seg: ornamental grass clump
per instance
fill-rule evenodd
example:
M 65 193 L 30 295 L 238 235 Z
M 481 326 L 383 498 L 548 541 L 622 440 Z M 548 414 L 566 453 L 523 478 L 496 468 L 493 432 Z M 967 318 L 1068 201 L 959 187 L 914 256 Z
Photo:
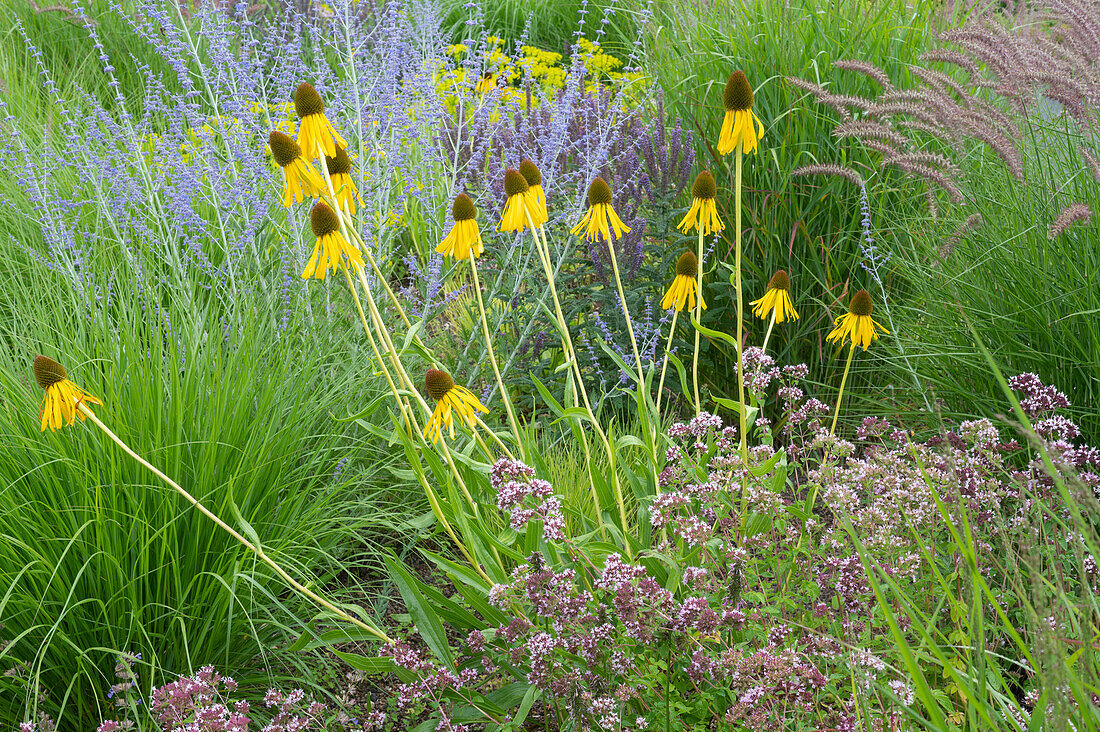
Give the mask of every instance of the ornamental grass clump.
M 321 607 L 333 613 L 344 621 L 357 626 L 379 639 L 388 638 L 381 630 L 349 614 L 293 578 L 260 547 L 226 523 L 178 484 L 138 454 L 109 429 L 89 407 L 89 402 L 103 406 L 103 402 L 92 396 L 68 380 L 66 369 L 55 360 L 39 355 L 34 359 L 33 369 L 37 383 L 45 392 L 41 428 L 44 432 L 47 424 L 55 431 L 65 425 L 73 426 L 76 414 L 82 422 L 86 417 L 120 448 L 127 454 L 163 481 L 200 512 L 252 552 L 260 560 L 269 566 L 278 576 L 295 590 Z

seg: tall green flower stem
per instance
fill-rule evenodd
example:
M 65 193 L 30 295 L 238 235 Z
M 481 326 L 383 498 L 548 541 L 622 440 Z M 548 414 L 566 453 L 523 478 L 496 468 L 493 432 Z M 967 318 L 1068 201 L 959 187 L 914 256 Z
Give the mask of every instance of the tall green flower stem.
M 742 271 L 742 178 L 743 146 L 739 142 L 735 160 L 735 262 L 736 278 L 735 285 L 737 296 L 737 360 L 739 405 L 739 425 L 740 445 L 743 463 L 746 468 L 748 464 L 747 447 L 747 422 L 745 402 L 743 345 L 744 341 L 744 325 Z
M 609 237 L 607 243 L 617 289 L 634 355 L 638 372 L 638 380 L 637 393 L 641 398 L 646 389 L 644 372 L 632 326 L 632 319 L 627 306 L 617 263 L 617 258 L 612 241 Z M 655 488 L 659 493 L 659 477 L 657 472 L 656 449 L 656 425 L 653 425 L 651 443 L 652 451 L 650 457 L 650 466 Z M 641 404 L 646 404 L 648 400 L 643 398 Z M 700 305 L 702 300 L 700 295 Z
M 854 352 L 856 345 L 854 340 L 853 340 L 842 378 L 835 408 L 834 415 L 830 429 L 830 437 L 834 434 L 835 428 L 840 410 L 846 382 L 850 369 L 853 360 Z
M 331 613 L 369 633 L 384 643 L 392 643 L 391 639 L 379 629 L 353 616 L 298 582 L 277 563 L 267 555 L 261 547 L 249 540 L 223 521 L 178 484 L 135 452 L 109 428 L 82 401 L 77 401 L 75 406 L 125 452 L 163 481 L 203 514 L 253 553 L 296 591 Z
M 607 245 L 611 262 L 618 295 L 626 323 L 628 334 L 631 342 L 633 354 L 635 358 L 639 381 L 638 389 L 643 390 L 645 382 L 640 356 L 632 326 L 632 320 L 627 305 L 617 262 L 617 257 L 612 239 L 608 238 Z
M 394 382 L 391 374 L 379 350 L 371 329 L 368 325 L 360 299 L 347 267 L 343 269 L 346 281 L 356 306 L 363 328 L 375 357 L 397 402 L 403 419 L 410 434 L 414 429 L 413 423 L 407 411 L 407 405 Z
M 418 389 L 408 376 L 375 301 L 362 267 L 356 266 L 356 272 L 364 291 L 374 327 L 402 384 L 414 396 L 426 415 L 430 415 L 432 410 L 423 398 Z M 444 515 L 438 498 L 427 482 L 422 470 L 418 464 L 415 470 L 426 493 L 435 515 L 462 551 L 472 566 L 481 573 L 480 567 L 454 533 Z M 349 242 L 350 233 L 356 230 L 348 224 L 353 220 L 346 208 L 338 204 L 331 178 L 326 165 L 321 165 L 324 179 L 338 219 L 341 235 Z M 452 458 L 445 440 L 441 440 L 445 460 L 456 482 L 476 516 L 480 518 L 478 503 L 474 500 Z M 405 419 L 411 423 L 418 439 L 423 440 L 423 433 L 414 415 L 404 411 Z M 379 271 L 380 278 L 393 299 L 398 302 Z M 353 287 L 353 294 L 358 308 L 362 314 L 361 303 Z M 364 245 L 362 249 L 373 263 L 369 248 Z M 400 402 L 402 395 L 394 388 L 394 397 Z M 355 239 L 363 243 L 361 238 L 355 231 Z M 389 378 L 390 386 L 395 386 Z
M 773 307 L 771 314 L 770 320 L 763 343 L 761 347 L 761 350 L 766 353 L 767 345 L 775 323 L 776 321 L 776 309 Z
M 680 311 L 673 309 L 673 316 L 667 341 L 662 366 L 657 392 L 655 405 L 658 418 L 660 417 L 660 408 L 664 382 L 667 368 L 668 360 L 679 312 Z
M 739 431 L 742 468 L 741 532 L 743 537 L 747 526 L 748 486 L 748 477 L 747 410 L 745 400 L 744 361 L 743 357 L 744 345 L 744 326 L 742 272 L 741 260 L 742 256 L 742 181 L 743 143 L 738 142 L 735 160 L 735 281 L 737 300 L 737 363 L 739 406 Z
M 482 327 L 489 359 L 502 397 L 509 421 L 522 461 L 526 463 L 526 457 L 524 444 L 520 437 L 517 419 L 510 398 L 509 393 L 503 382 L 495 354 L 490 333 L 478 275 L 475 257 L 471 247 L 469 259 Z
M 615 457 L 607 436 L 593 413 L 576 354 L 556 289 L 555 280 L 549 254 L 549 249 L 545 231 L 535 226 L 529 212 L 526 213 L 528 225 L 531 229 L 551 294 L 565 358 L 571 365 L 576 382 L 575 391 L 580 393 L 591 424 L 604 446 L 608 458 L 610 475 L 624 533 L 628 530 L 625 503 L 619 481 Z M 601 526 L 601 533 L 605 533 L 602 524 L 602 509 L 591 473 L 591 468 L 589 474 L 590 487 L 598 522 Z M 584 428 L 581 429 L 582 445 L 587 465 L 591 466 L 591 456 Z M 628 557 L 634 556 L 628 542 L 624 544 Z M 573 396 L 575 406 L 579 406 L 576 393 Z M 539 235 L 540 230 L 542 234 L 541 242 Z
M 345 268 L 345 275 L 363 325 L 365 332 L 401 413 L 413 440 L 419 440 L 427 448 L 423 439 L 422 430 L 411 410 L 411 405 L 406 403 L 402 394 L 395 383 L 388 367 L 378 348 L 371 329 L 367 324 L 359 296 Z M 443 513 L 440 499 L 427 481 L 423 471 L 419 465 L 414 465 L 414 471 L 417 475 L 435 516 L 449 536 L 473 568 L 486 580 L 490 579 L 483 571 L 466 546 L 458 537 Z M 477 507 L 461 479 L 452 461 L 448 460 L 449 465 L 467 498 L 473 506 L 476 514 Z M 376 311 L 372 302 L 372 321 Z M 482 448 L 489 454 L 488 447 L 482 444 Z M 371 294 L 368 288 L 367 293 L 369 299 Z M 413 389 L 414 394 L 420 395 Z
M 362 268 L 356 267 L 364 288 L 375 329 L 378 333 L 385 346 L 392 364 L 405 388 L 414 396 L 426 415 L 430 416 L 433 411 L 409 376 L 394 345 L 366 281 Z M 456 482 L 476 516 L 480 517 L 478 503 L 474 500 L 454 462 L 445 439 L 441 439 L 442 450 L 445 461 L 448 465 Z M 422 432 L 414 417 L 413 422 L 417 429 L 417 434 L 422 437 Z
M 698 228 L 699 233 L 697 251 L 697 301 L 695 311 L 695 322 L 701 324 L 703 297 L 702 281 L 703 265 L 703 228 L 701 224 Z M 700 416 L 701 408 L 698 374 L 698 367 L 700 344 L 700 331 L 695 328 L 693 364 L 692 374 L 696 416 Z

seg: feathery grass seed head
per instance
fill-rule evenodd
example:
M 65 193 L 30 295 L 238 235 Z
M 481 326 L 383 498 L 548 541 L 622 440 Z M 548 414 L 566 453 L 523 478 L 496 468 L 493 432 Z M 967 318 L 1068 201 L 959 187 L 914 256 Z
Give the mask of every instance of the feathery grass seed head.
M 450 391 L 456 385 L 451 376 L 442 370 L 431 369 L 426 372 L 425 381 L 425 387 L 428 394 L 437 402 L 442 400 Z
M 739 111 L 748 110 L 753 107 L 753 90 L 744 73 L 739 70 L 731 74 L 725 87 L 723 98 L 724 107 L 728 111 Z
M 529 159 L 525 159 L 520 162 L 519 171 L 525 179 L 530 187 L 537 186 L 542 184 L 542 177 L 540 172 L 536 165 Z
M 510 197 L 521 194 L 528 192 L 529 184 L 523 175 L 518 171 L 514 169 L 508 168 L 505 172 L 504 186 L 506 195 Z
M 330 175 L 350 174 L 351 167 L 348 155 L 345 149 L 337 146 L 336 151 L 336 157 L 325 156 L 326 164 Z
M 455 199 L 452 205 L 452 216 L 455 222 L 470 220 L 476 218 L 476 208 L 469 196 L 464 193 L 460 193 Z
M 601 204 L 612 204 L 612 196 L 611 191 L 607 183 L 601 177 L 597 177 L 592 182 L 588 190 L 588 200 L 589 206 L 595 206 Z
M 285 167 L 301 156 L 301 150 L 298 144 L 289 136 L 279 131 L 272 131 L 269 136 L 269 146 L 272 152 L 274 158 L 280 167 Z
M 866 290 L 860 290 L 853 295 L 849 308 L 850 313 L 857 316 L 870 316 L 873 308 L 871 298 L 869 294 Z
M 690 251 L 685 251 L 678 259 L 676 263 L 676 272 L 677 276 L 684 276 L 694 278 L 698 275 L 698 260 L 695 254 Z
M 35 357 L 33 364 L 33 369 L 37 383 L 43 390 L 47 389 L 54 384 L 67 379 L 67 372 L 61 364 L 54 360 L 43 355 L 39 355 Z
M 709 171 L 703 170 L 697 176 L 693 184 L 692 191 L 692 197 L 696 199 L 715 199 L 717 191 L 715 180 Z
M 325 108 L 323 101 L 313 86 L 307 82 L 303 82 L 297 89 L 294 96 L 294 102 L 295 110 L 299 118 L 304 118 L 310 115 L 323 113 Z
M 790 290 L 790 281 L 787 271 L 780 269 L 773 274 L 768 283 L 767 288 L 788 291 Z
M 334 211 L 324 202 L 318 201 L 313 208 L 310 216 L 312 229 L 316 237 L 321 237 L 330 234 L 339 230 L 339 221 Z

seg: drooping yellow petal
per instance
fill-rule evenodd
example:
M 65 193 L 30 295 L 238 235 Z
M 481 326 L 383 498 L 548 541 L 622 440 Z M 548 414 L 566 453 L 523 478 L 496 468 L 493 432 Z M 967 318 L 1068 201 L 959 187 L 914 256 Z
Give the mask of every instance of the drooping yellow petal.
M 509 197 L 506 204 L 499 227 L 500 231 L 508 233 L 515 233 L 523 231 L 527 226 L 527 220 L 525 194 L 519 193 Z
M 686 234 L 697 226 L 697 219 L 700 209 L 702 203 L 702 199 L 694 198 L 691 206 L 683 218 L 677 226 L 677 229 Z
M 794 307 L 788 291 L 784 290 L 778 290 L 780 303 L 780 307 L 777 311 L 777 322 L 783 323 L 788 319 L 792 321 L 796 320 L 800 317 Z

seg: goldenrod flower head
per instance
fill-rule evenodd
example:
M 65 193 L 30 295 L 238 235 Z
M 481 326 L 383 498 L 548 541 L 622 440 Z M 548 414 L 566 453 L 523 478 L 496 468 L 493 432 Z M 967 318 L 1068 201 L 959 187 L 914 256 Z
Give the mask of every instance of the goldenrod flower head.
M 630 232 L 630 227 L 626 226 L 618 216 L 612 205 L 612 195 L 609 186 L 601 177 L 597 177 L 590 185 L 588 192 L 589 207 L 580 222 L 570 230 L 572 234 L 580 235 L 583 230 L 583 238 L 590 242 L 602 238 L 610 243 L 613 238 L 621 238 L 623 234 Z
M 311 227 L 317 239 L 312 255 L 302 275 L 303 278 L 325 279 L 329 269 L 339 270 L 352 264 L 362 267 L 363 263 L 362 255 L 358 248 L 348 243 L 340 232 L 339 220 L 336 213 L 322 201 L 317 201 L 311 212 Z M 347 263 L 343 260 L 347 257 Z
M 326 164 L 336 197 L 337 204 L 342 207 L 346 205 L 349 214 L 355 214 L 355 201 L 358 200 L 360 205 L 364 205 L 350 174 L 351 170 L 350 160 L 345 148 L 337 148 L 335 157 L 325 156 Z
M 719 138 L 718 151 L 722 156 L 731 153 L 740 145 L 743 153 L 756 153 L 758 140 L 763 137 L 763 126 L 753 110 L 753 91 L 744 73 L 739 70 L 731 74 L 724 90 L 723 101 L 726 112 Z
M 685 234 L 694 229 L 700 230 L 703 235 L 707 236 L 721 231 L 725 226 L 718 215 L 715 200 L 717 190 L 713 176 L 709 172 L 704 170 L 698 174 L 692 187 L 693 203 L 683 219 L 679 223 L 677 228 Z
M 468 427 L 473 429 L 476 423 L 476 412 L 488 412 L 487 408 L 483 406 L 474 394 L 464 387 L 456 385 L 451 376 L 444 371 L 433 369 L 427 371 L 425 378 L 425 390 L 436 402 L 436 406 L 423 432 L 425 438 L 431 437 L 433 444 L 438 442 L 444 425 L 448 428 L 448 437 L 454 439 L 454 429 L 453 412 L 457 412 L 460 418 L 465 421 Z
M 476 209 L 472 201 L 465 193 L 461 193 L 455 199 L 452 206 L 452 215 L 455 223 L 450 232 L 436 248 L 437 252 L 459 259 L 468 259 L 472 251 L 474 257 L 478 257 L 485 251 L 476 218 Z
M 347 143 L 333 127 L 324 112 L 325 108 L 323 100 L 311 84 L 304 82 L 297 88 L 294 97 L 295 111 L 301 120 L 298 139 L 298 145 L 309 160 L 320 157 L 319 149 L 325 156 L 335 157 L 337 147 L 346 147 Z
M 695 308 L 695 299 L 697 295 L 698 260 L 695 254 L 690 251 L 685 251 L 678 259 L 676 265 L 676 276 L 663 298 L 661 304 L 662 309 L 667 310 L 674 307 L 677 311 L 682 311 L 686 303 L 690 310 Z M 707 307 L 700 294 L 700 304 L 703 310 Z
M 59 362 L 39 354 L 33 361 L 33 369 L 37 383 L 45 392 L 40 414 L 41 424 L 40 430 L 44 432 L 48 425 L 53 432 L 59 429 L 65 424 L 72 425 L 75 419 L 84 420 L 86 415 L 77 407 L 82 402 L 92 403 L 102 405 L 102 401 L 81 389 L 68 379 L 66 370 Z
M 283 205 L 289 208 L 292 204 L 305 201 L 307 197 L 319 197 L 325 183 L 310 163 L 301 156 L 301 149 L 297 143 L 287 135 L 277 131 L 272 131 L 269 136 L 269 146 L 276 162 L 282 169 L 284 176 L 284 191 L 282 199 Z
M 535 164 L 530 159 L 525 159 L 520 162 L 519 171 L 526 181 L 529 187 L 527 198 L 533 221 L 536 226 L 541 226 L 548 222 L 548 213 L 544 191 L 542 187 L 542 178 L 541 173 Z
M 501 231 L 511 233 L 523 231 L 527 225 L 527 213 L 530 212 L 532 220 L 534 220 L 534 212 L 532 204 L 528 199 L 529 186 L 525 178 L 519 171 L 510 168 L 505 171 L 504 187 L 507 198 L 505 207 L 499 227 Z
M 834 323 L 834 329 L 827 335 L 827 341 L 837 341 L 842 344 L 845 338 L 850 338 L 854 345 L 859 345 L 865 351 L 873 340 L 877 340 L 879 336 L 877 329 L 881 329 L 882 333 L 890 333 L 883 326 L 872 319 L 871 315 L 873 307 L 869 292 L 860 289 L 851 299 L 848 313 L 837 318 Z
M 496 76 L 486 70 L 475 85 L 475 91 L 479 94 L 487 94 L 496 88 Z
M 775 272 L 769 281 L 765 295 L 752 303 L 754 316 L 767 320 L 774 310 L 776 322 L 782 323 L 788 320 L 795 321 L 800 317 L 793 306 L 789 293 L 790 287 L 789 276 L 785 270 L 780 269 Z

